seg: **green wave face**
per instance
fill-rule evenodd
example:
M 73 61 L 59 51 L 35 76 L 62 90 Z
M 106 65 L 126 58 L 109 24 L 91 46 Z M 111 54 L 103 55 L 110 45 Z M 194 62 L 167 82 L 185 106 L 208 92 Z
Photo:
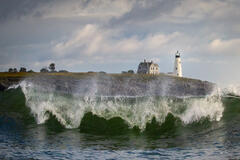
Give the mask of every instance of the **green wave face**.
M 12 89 L 4 92 L 0 92 L 0 116 L 3 117 L 10 117 L 14 119 L 19 124 L 28 124 L 26 125 L 35 124 L 36 122 L 34 117 L 31 113 L 31 109 L 25 105 L 26 102 L 24 93 L 22 92 L 21 88 L 16 88 L 18 89 Z
M 147 95 L 141 96 L 105 96 L 95 94 L 94 90 L 87 91 L 85 95 L 80 94 L 77 92 L 61 92 L 53 87 L 46 87 L 26 81 L 22 81 L 19 88 L 11 89 L 5 92 L 1 92 L 0 98 L 1 114 L 6 113 L 10 116 L 18 120 L 19 119 L 25 124 L 44 124 L 54 131 L 60 131 L 66 129 L 78 129 L 82 132 L 97 134 L 111 134 L 115 135 L 133 132 L 142 134 L 159 135 L 163 134 L 172 135 L 177 134 L 179 128 L 199 126 L 208 126 L 212 123 L 228 119 L 232 116 L 239 114 L 239 99 L 233 98 L 224 98 L 216 94 L 203 97 L 183 97 L 151 96 Z

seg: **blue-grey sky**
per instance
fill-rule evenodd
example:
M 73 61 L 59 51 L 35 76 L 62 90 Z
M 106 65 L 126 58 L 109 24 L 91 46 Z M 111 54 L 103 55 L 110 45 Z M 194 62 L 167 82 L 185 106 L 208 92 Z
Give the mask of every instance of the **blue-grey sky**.
M 1 0 L 0 11 L 0 71 L 6 71 L 10 67 L 24 67 L 38 71 L 43 67 L 48 66 L 49 63 L 54 62 L 58 70 L 63 69 L 76 72 L 95 71 L 105 71 L 111 73 L 119 73 L 124 70 L 133 69 L 136 71 L 138 63 L 144 59 L 152 60 L 159 64 L 161 72 L 169 72 L 173 70 L 174 53 L 178 50 L 182 53 L 183 76 L 223 83 L 240 83 L 240 0 Z

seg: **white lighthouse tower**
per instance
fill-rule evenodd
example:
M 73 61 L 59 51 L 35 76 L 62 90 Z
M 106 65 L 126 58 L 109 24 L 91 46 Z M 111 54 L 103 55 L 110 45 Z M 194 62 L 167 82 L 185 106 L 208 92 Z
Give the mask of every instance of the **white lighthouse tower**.
M 182 77 L 182 69 L 181 62 L 180 53 L 177 51 L 176 55 L 175 53 L 175 58 L 174 71 L 173 72 L 175 76 Z

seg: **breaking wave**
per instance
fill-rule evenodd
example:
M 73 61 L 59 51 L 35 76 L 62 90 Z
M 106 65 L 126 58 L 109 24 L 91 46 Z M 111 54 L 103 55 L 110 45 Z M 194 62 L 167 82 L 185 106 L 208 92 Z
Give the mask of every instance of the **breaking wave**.
M 166 122 L 166 120 L 170 115 L 181 121 L 182 125 L 185 125 L 200 121 L 205 118 L 211 121 L 218 121 L 222 118 L 224 109 L 221 96 L 217 92 L 211 95 L 196 97 L 179 97 L 157 96 L 142 95 L 138 96 L 116 95 L 113 96 L 109 95 L 97 95 L 98 91 L 96 83 L 93 82 L 91 86 L 88 89 L 84 88 L 84 83 L 79 84 L 75 84 L 75 87 L 71 88 L 67 82 L 65 88 L 64 92 L 53 84 L 51 85 L 46 85 L 30 80 L 23 80 L 19 85 L 23 93 L 24 93 L 26 106 L 29 107 L 32 114 L 38 124 L 45 124 L 51 117 L 55 117 L 58 122 L 67 129 L 78 128 L 82 125 L 83 121 L 89 113 L 93 116 L 97 116 L 97 122 L 99 118 L 107 121 L 116 118 L 121 119 L 126 126 L 130 129 L 133 128 L 137 128 L 144 132 L 148 124 L 149 124 L 154 120 L 159 126 Z M 19 86 L 13 86 L 10 88 L 16 88 Z

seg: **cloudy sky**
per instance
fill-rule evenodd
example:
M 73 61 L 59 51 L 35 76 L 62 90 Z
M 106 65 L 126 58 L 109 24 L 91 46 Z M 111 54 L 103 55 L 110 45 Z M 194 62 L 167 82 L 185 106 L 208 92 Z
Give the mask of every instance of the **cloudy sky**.
M 23 66 L 33 70 L 38 71 L 52 62 L 56 63 L 57 70 L 64 69 L 75 72 L 96 71 L 105 71 L 111 73 L 119 73 L 124 70 L 133 69 L 136 71 L 138 63 L 144 59 L 156 61 L 159 64 L 161 72 L 168 72 L 173 70 L 174 53 L 178 50 L 182 53 L 183 73 L 186 77 L 198 78 L 220 83 L 240 83 L 240 0 L 1 0 L 0 11 L 0 71 L 6 71 L 10 67 L 19 67 Z

